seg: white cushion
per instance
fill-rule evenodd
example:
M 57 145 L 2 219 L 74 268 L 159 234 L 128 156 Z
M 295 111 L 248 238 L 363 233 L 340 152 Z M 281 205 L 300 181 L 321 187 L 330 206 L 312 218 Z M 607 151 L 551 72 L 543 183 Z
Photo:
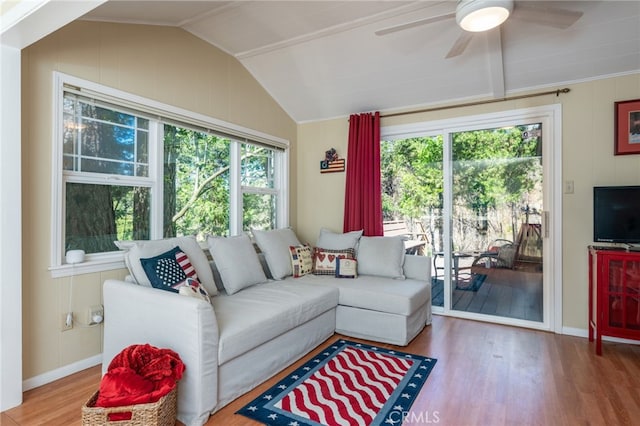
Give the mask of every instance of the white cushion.
M 427 281 L 408 279 L 401 281 L 392 280 L 387 277 L 361 275 L 353 279 L 339 279 L 327 276 L 307 275 L 294 281 L 300 285 L 318 285 L 334 287 L 339 289 L 339 305 L 347 306 L 394 314 L 407 316 L 412 314 L 430 300 L 431 294 L 430 289 L 431 283 Z M 285 281 L 293 280 L 292 278 Z
M 373 275 L 398 279 L 404 279 L 403 267 L 405 251 L 403 237 L 361 237 L 357 254 L 358 265 L 358 274 L 363 275 Z
M 138 284 L 145 286 L 151 287 L 151 284 L 141 264 L 140 259 L 154 257 L 171 249 L 179 246 L 188 257 L 192 265 L 195 269 L 199 281 L 206 289 L 210 296 L 216 295 L 217 291 L 212 272 L 206 255 L 194 236 L 185 236 L 158 240 L 118 242 L 118 247 L 122 249 L 127 249 L 125 256 L 125 262 L 132 276 Z
M 408 316 L 341 305 L 336 308 L 336 333 L 358 338 L 400 346 L 406 346 L 415 337 L 419 334 L 426 324 L 430 324 L 430 312 L 431 302 L 430 300 L 412 314 Z
M 338 302 L 338 293 L 336 289 L 323 286 L 299 285 L 296 281 L 311 275 L 296 279 L 292 277 L 287 279 L 253 286 L 233 295 L 219 295 L 212 302 L 219 326 L 218 361 L 220 365 L 269 341 L 335 307 Z M 287 352 L 287 348 L 282 348 L 283 353 Z
M 221 277 L 224 288 L 228 294 L 233 294 L 247 287 L 260 283 L 266 282 L 267 279 L 263 271 L 256 251 L 250 239 L 246 234 L 230 237 L 217 237 L 209 236 L 207 240 L 210 252 Z
M 405 254 L 403 268 L 403 272 L 406 279 L 412 279 L 430 281 L 431 279 L 431 269 L 432 259 L 430 256 L 410 255 Z
M 316 244 L 316 247 L 320 247 L 325 249 L 340 250 L 351 248 L 357 251 L 357 245 L 363 233 L 363 230 L 347 232 L 348 233 L 337 233 L 325 228 L 321 228 Z
M 279 280 L 287 276 L 291 276 L 293 272 L 290 254 L 290 246 L 299 246 L 301 244 L 292 229 L 288 228 L 266 231 L 256 230 L 252 230 L 253 235 L 257 244 L 264 255 L 270 271 L 274 279 Z

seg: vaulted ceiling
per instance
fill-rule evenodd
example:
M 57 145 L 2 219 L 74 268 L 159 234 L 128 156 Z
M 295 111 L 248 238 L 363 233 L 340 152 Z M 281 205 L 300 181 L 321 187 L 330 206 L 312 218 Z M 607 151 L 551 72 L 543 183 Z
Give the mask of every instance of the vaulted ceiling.
M 297 123 L 344 116 L 351 113 L 377 110 L 386 111 L 451 102 L 501 97 L 530 89 L 557 88 L 565 84 L 609 76 L 640 72 L 640 1 L 516 1 L 513 15 L 499 28 L 469 37 L 467 46 L 454 57 L 445 58 L 463 33 L 453 18 L 456 1 L 122 1 L 110 0 L 88 13 L 83 19 L 180 27 L 237 58 Z M 560 23 L 566 14 L 569 25 Z

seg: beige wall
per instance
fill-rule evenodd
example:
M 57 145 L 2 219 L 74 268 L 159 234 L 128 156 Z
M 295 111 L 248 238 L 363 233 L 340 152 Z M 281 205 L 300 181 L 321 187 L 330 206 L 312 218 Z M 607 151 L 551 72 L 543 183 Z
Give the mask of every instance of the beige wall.
M 575 194 L 563 194 L 562 241 L 563 269 L 563 328 L 587 330 L 587 292 L 588 278 L 586 250 L 592 239 L 592 187 L 596 185 L 617 184 L 640 184 L 640 155 L 613 156 L 613 105 L 615 101 L 640 98 L 640 74 L 570 85 L 571 93 L 557 97 L 554 95 L 486 105 L 382 119 L 382 126 L 419 122 L 560 103 L 563 116 L 562 140 L 563 146 L 562 179 L 575 181 Z M 319 163 L 327 149 L 334 146 L 340 155 L 345 158 L 348 133 L 348 121 L 345 117 L 340 119 L 298 125 L 298 150 L 296 161 L 299 166 L 296 178 L 299 183 L 297 231 L 305 241 L 314 242 L 321 226 L 342 230 L 345 173 L 319 174 Z
M 22 76 L 23 214 L 23 360 L 23 379 L 29 379 L 101 353 L 101 327 L 89 328 L 76 327 L 71 331 L 59 332 L 61 314 L 67 311 L 71 278 L 52 279 L 49 270 L 51 235 L 52 71 L 58 71 L 142 96 L 289 140 L 292 144 L 291 157 L 295 158 L 296 124 L 235 59 L 179 28 L 101 23 L 78 21 L 67 26 L 23 50 Z M 73 311 L 82 318 L 88 306 L 101 303 L 101 284 L 107 278 L 124 276 L 125 270 L 76 276 L 73 282 Z M 295 227 L 296 183 L 292 178 L 291 218 Z M 295 176 L 296 168 L 292 163 L 291 173 Z

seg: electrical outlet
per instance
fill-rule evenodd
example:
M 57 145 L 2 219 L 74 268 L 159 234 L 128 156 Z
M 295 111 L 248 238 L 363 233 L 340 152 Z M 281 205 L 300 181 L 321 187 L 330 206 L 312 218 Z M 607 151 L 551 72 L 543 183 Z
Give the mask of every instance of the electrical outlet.
M 65 313 L 61 314 L 61 318 L 60 327 L 61 331 L 65 331 L 70 330 L 73 328 L 73 313 L 69 312 L 71 313 Z
M 104 310 L 102 305 L 93 305 L 88 308 L 87 315 L 87 321 L 86 321 L 88 325 L 94 325 L 102 323 L 104 318 Z

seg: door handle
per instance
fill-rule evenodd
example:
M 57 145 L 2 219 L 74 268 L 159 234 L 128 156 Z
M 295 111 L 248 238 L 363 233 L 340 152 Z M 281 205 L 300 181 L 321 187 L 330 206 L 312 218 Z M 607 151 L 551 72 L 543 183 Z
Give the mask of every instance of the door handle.
M 549 236 L 549 230 L 548 226 L 549 220 L 549 212 L 547 211 L 543 211 L 541 215 L 541 220 L 542 234 L 544 238 L 548 238 Z

